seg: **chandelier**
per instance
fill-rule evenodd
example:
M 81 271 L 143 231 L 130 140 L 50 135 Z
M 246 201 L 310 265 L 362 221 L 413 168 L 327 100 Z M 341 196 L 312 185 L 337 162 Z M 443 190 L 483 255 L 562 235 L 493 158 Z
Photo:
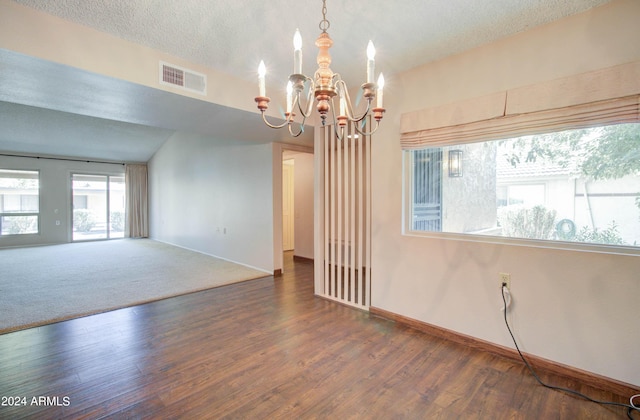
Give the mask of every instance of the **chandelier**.
M 331 57 L 328 50 L 334 44 L 327 31 L 331 24 L 326 18 L 326 0 L 323 0 L 322 13 L 322 19 L 319 24 L 321 32 L 315 43 L 319 50 L 317 57 L 318 68 L 312 78 L 302 74 L 302 41 L 300 33 L 297 29 L 294 36 L 294 68 L 287 85 L 285 121 L 279 125 L 275 125 L 268 122 L 265 115 L 270 99 L 266 94 L 265 82 L 266 68 L 262 60 L 258 68 L 259 94 L 255 99 L 258 108 L 261 112 L 263 120 L 267 126 L 277 129 L 287 126 L 291 136 L 296 137 L 303 133 L 306 119 L 311 115 L 315 97 L 316 107 L 321 119 L 322 125 L 326 125 L 329 113 L 334 126 L 342 129 L 335 132 L 339 139 L 348 121 L 353 122 L 357 132 L 363 135 L 371 135 L 376 131 L 385 111 L 383 107 L 383 96 L 384 76 L 380 74 L 376 84 L 374 80 L 375 64 L 375 49 L 372 42 L 368 43 L 367 52 L 366 83 L 362 84 L 363 97 L 366 101 L 366 108 L 362 114 L 356 115 L 353 108 L 346 83 L 342 80 L 339 74 L 334 72 L 330 69 Z M 368 132 L 363 129 L 365 120 L 368 115 L 373 115 L 375 126 Z M 302 119 L 296 129 L 292 128 L 296 114 L 295 110 L 299 111 Z M 334 105 L 334 99 L 338 95 L 339 107 L 337 117 Z M 375 108 L 371 105 L 376 99 Z

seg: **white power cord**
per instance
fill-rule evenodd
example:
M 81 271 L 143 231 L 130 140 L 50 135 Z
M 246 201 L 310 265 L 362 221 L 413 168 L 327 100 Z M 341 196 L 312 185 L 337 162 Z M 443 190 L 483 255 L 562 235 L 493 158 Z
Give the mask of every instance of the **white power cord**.
M 606 401 L 602 401 L 596 400 L 586 395 L 574 390 L 555 386 L 544 383 L 538 376 L 524 356 L 521 352 L 507 319 L 507 310 L 511 304 L 511 295 L 509 289 L 506 284 L 503 284 L 501 289 L 504 306 L 501 310 L 503 313 L 504 321 L 508 331 L 513 341 L 515 347 L 520 357 L 539 384 L 547 388 L 569 393 L 580 397 L 592 402 L 603 405 L 619 406 L 627 408 L 627 417 L 632 420 L 633 420 L 632 413 L 633 411 L 640 412 L 640 406 L 634 403 L 634 399 L 639 398 L 640 394 L 636 394 L 630 397 L 629 404 Z
M 502 291 L 504 299 L 503 299 L 505 307 L 504 305 L 501 309 L 502 313 L 503 312 L 511 306 L 512 299 L 509 288 L 505 285 L 502 285 Z

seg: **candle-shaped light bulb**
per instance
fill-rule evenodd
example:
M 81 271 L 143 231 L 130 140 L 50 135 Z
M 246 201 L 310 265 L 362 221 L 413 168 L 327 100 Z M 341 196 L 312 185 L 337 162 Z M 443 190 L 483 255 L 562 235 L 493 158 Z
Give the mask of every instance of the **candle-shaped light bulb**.
M 340 91 L 339 100 L 339 115 L 341 116 L 345 116 L 346 104 L 346 100 L 343 93 L 341 92 Z
M 259 96 L 264 97 L 266 96 L 265 79 L 266 72 L 266 68 L 264 63 L 261 59 L 261 61 L 258 68 L 259 86 Z
M 302 74 L 302 39 L 300 33 L 297 28 L 293 38 L 294 50 L 294 74 Z
M 374 74 L 375 70 L 375 62 L 374 60 L 376 51 L 374 46 L 371 40 L 370 40 L 367 47 L 367 83 L 372 83 L 375 76 Z
M 290 114 L 292 109 L 293 95 L 293 85 L 291 81 L 290 80 L 287 84 L 286 91 L 286 111 L 289 115 Z
M 383 108 L 383 91 L 385 80 L 384 82 L 384 78 L 382 72 L 379 76 L 377 83 L 377 107 L 379 108 Z

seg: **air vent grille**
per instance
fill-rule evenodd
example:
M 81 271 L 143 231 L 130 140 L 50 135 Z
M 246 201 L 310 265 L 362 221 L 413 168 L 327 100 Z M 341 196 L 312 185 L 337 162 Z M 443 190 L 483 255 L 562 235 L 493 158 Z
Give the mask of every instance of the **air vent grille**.
M 206 95 L 206 76 L 202 74 L 173 65 L 168 63 L 160 62 L 160 84 L 169 85 L 180 88 L 184 90 L 195 92 Z

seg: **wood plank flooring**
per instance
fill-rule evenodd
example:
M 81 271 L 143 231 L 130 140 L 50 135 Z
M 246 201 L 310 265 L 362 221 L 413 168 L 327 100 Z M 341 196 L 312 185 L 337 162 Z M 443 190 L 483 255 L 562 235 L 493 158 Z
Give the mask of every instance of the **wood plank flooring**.
M 624 408 L 602 406 L 538 386 L 522 364 L 462 346 L 314 296 L 312 262 L 295 262 L 288 254 L 283 277 L 255 280 L 56 324 L 0 335 L 0 395 L 6 403 L 26 402 L 20 406 L 0 406 L 0 419 L 118 418 L 255 419 L 344 418 L 363 419 L 594 419 L 627 418 Z M 595 398 L 627 403 L 624 398 L 541 373 L 542 379 L 586 393 Z

